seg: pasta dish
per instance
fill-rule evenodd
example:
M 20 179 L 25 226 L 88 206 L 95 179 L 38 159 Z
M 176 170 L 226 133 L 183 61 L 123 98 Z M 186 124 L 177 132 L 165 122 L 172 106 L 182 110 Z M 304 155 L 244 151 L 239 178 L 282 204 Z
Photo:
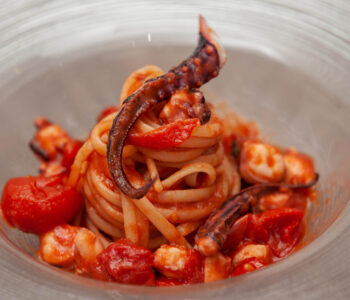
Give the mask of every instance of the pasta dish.
M 226 54 L 217 36 L 201 16 L 199 42 L 193 54 L 178 66 L 166 72 L 154 65 L 147 65 L 133 72 L 126 80 L 122 88 L 119 105 L 109 107 L 102 112 L 86 140 L 82 141 L 74 139 L 59 126 L 42 117 L 35 119 L 36 132 L 29 146 L 40 161 L 39 175 L 13 178 L 8 181 L 3 189 L 1 207 L 4 218 L 9 224 L 23 231 L 37 234 L 40 238 L 39 256 L 42 261 L 86 277 L 129 284 L 165 286 L 210 282 L 258 270 L 292 253 L 302 239 L 305 227 L 303 218 L 309 202 L 315 198 L 314 184 L 319 180 L 311 157 L 292 148 L 285 149 L 267 143 L 261 138 L 254 122 L 243 120 L 234 113 L 221 112 L 208 102 L 199 88 L 218 75 L 226 60 Z

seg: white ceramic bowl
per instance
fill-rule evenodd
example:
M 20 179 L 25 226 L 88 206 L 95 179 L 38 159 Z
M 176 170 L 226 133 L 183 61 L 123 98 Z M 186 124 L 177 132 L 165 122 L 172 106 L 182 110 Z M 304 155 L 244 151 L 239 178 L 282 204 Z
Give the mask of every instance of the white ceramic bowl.
M 254 273 L 210 284 L 169 288 L 149 288 L 100 282 L 76 276 L 44 264 L 35 257 L 37 238 L 7 227 L 4 223 L 0 223 L 0 299 L 7 299 L 215 299 L 350 299 L 350 258 L 348 251 L 350 244 L 350 210 L 349 206 L 350 186 L 350 83 L 350 4 L 346 1 L 275 1 L 271 0 L 231 1 L 153 1 L 149 0 L 49 1 L 4 1 L 0 2 L 0 134 L 1 150 L 0 188 L 9 177 L 35 173 L 37 164 L 27 146 L 35 128 L 31 126 L 33 118 L 42 115 L 60 124 L 76 137 L 85 137 L 93 125 L 96 115 L 103 107 L 117 103 L 122 82 L 131 71 L 149 63 L 160 65 L 165 70 L 177 64 L 191 53 L 197 41 L 198 14 L 203 14 L 222 40 L 228 53 L 228 61 L 220 76 L 204 88 L 208 101 L 224 100 L 243 115 L 258 121 L 267 140 L 282 146 L 293 146 L 313 156 L 321 179 L 318 185 L 319 201 L 311 206 L 309 225 L 303 248 L 286 259 Z

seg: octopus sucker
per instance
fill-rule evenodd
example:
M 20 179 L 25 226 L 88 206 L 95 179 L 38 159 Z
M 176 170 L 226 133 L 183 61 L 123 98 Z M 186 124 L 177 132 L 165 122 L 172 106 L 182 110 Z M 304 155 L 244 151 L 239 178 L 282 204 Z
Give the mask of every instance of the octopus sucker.
M 296 185 L 288 184 L 258 184 L 244 189 L 232 197 L 228 199 L 216 210 L 211 214 L 203 225 L 199 229 L 195 238 L 198 249 L 204 256 L 210 256 L 215 254 L 220 250 L 224 243 L 230 226 L 240 217 L 247 213 L 252 207 L 257 199 L 263 195 L 277 191 L 282 188 L 294 189 L 309 188 L 317 183 L 319 176 L 316 172 L 313 182 L 305 184 L 294 184 Z
M 143 86 L 125 100 L 119 112 L 115 118 L 109 134 L 107 149 L 107 159 L 110 172 L 117 187 L 126 195 L 131 198 L 137 199 L 141 198 L 146 194 L 153 184 L 155 178 L 139 188 L 136 188 L 129 182 L 123 169 L 122 160 L 122 152 L 129 132 L 139 117 L 150 108 L 159 103 L 168 101 L 175 92 L 179 90 L 196 90 L 201 86 L 218 75 L 220 70 L 226 61 L 226 54 L 216 34 L 207 24 L 204 18 L 201 15 L 199 19 L 200 24 L 199 41 L 197 46 L 192 55 L 178 66 L 172 69 L 165 74 L 145 82 Z M 202 124 L 208 122 L 210 115 L 210 111 L 202 97 L 203 101 L 196 103 L 194 109 L 196 116 Z

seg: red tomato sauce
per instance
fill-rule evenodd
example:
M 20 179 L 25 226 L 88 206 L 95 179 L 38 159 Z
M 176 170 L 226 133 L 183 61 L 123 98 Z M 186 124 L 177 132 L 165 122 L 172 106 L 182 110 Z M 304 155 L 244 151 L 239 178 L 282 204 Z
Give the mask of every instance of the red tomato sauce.
M 173 286 L 205 282 L 205 274 L 206 258 L 195 248 L 182 248 L 176 245 L 169 245 L 169 248 L 182 250 L 185 254 L 176 261 L 170 271 L 155 262 L 156 252 L 134 244 L 125 238 L 112 242 L 91 260 L 83 259 L 81 254 L 76 251 L 75 238 L 81 227 L 67 225 L 82 211 L 84 197 L 73 187 L 66 185 L 67 173 L 73 163 L 82 143 L 72 139 L 59 126 L 52 124 L 45 119 L 37 120 L 38 131 L 35 137 L 36 153 L 42 154 L 44 173 L 39 176 L 29 176 L 10 179 L 4 187 L 1 200 L 1 207 L 5 220 L 11 225 L 23 231 L 39 234 L 44 241 L 46 232 L 52 233 L 55 238 L 56 249 L 48 254 L 42 244 L 39 250 L 40 255 L 45 261 L 45 255 L 58 254 L 60 260 L 52 260 L 50 263 L 66 267 L 80 275 L 106 281 L 151 286 Z M 236 276 L 260 269 L 291 254 L 303 237 L 305 230 L 303 218 L 307 208 L 307 203 L 316 197 L 313 189 L 291 189 L 283 188 L 276 192 L 264 195 L 257 200 L 252 210 L 233 223 L 229 231 L 220 253 L 231 265 L 222 267 L 229 272 L 230 276 Z M 128 142 L 134 146 L 151 147 L 160 149 L 165 148 L 175 151 L 183 151 L 173 147 L 189 138 L 193 129 L 198 125 L 198 119 L 174 121 L 146 134 L 133 133 L 129 137 Z M 245 141 L 257 139 L 258 132 L 254 122 L 246 122 L 236 127 L 236 133 L 223 137 L 224 151 L 239 160 L 240 148 Z M 100 155 L 95 152 L 88 158 L 89 166 L 95 169 L 106 187 L 117 192 L 108 168 L 107 161 Z M 125 160 L 124 170 L 130 182 L 144 184 L 144 180 L 134 165 Z M 209 204 L 221 203 L 225 200 L 219 190 L 208 200 Z M 307 155 L 299 155 L 310 167 L 307 172 L 309 177 L 313 175 L 313 162 Z M 99 116 L 98 121 L 118 110 L 116 106 L 106 108 Z M 158 196 L 153 187 L 146 195 L 151 202 L 157 202 Z M 195 246 L 195 231 L 185 237 L 191 246 Z M 170 189 L 186 189 L 185 182 L 177 182 Z M 166 168 L 160 171 L 160 177 L 165 177 L 175 170 Z M 205 204 L 190 203 L 176 206 L 200 207 Z M 197 181 L 205 186 L 205 175 L 199 174 Z M 54 173 L 53 165 L 61 167 L 62 172 Z M 295 176 L 290 180 L 298 182 L 305 179 Z M 292 153 L 293 159 L 300 154 L 286 151 Z M 54 143 L 48 143 L 46 139 L 51 139 Z M 170 112 L 178 114 L 178 110 Z M 49 234 L 46 239 L 51 240 Z

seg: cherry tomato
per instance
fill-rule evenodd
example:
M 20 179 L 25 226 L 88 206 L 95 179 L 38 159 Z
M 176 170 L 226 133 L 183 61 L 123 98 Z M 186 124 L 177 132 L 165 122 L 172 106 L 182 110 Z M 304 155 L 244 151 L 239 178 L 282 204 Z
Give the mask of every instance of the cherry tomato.
M 249 222 L 252 215 L 251 214 L 247 214 L 238 219 L 235 223 L 233 223 L 230 229 L 229 229 L 227 237 L 223 246 L 224 251 L 225 250 L 230 249 L 228 250 L 233 250 L 238 247 L 239 243 L 243 240 Z
M 195 119 L 179 120 L 169 124 L 165 125 L 146 133 L 135 133 L 129 134 L 127 139 L 127 143 L 132 145 L 158 149 L 170 148 L 180 144 L 190 137 L 192 132 L 194 128 L 200 124 L 198 118 L 193 118 Z
M 150 250 L 144 248 L 133 244 L 128 239 L 123 239 L 110 245 L 102 252 L 98 255 L 98 259 L 115 281 L 127 284 L 150 285 L 155 285 L 155 276 L 152 268 L 153 266 L 153 255 Z
M 75 261 L 76 264 L 75 269 L 75 274 L 81 275 L 82 276 L 104 281 L 113 281 L 112 277 L 107 271 L 105 267 L 98 261 L 85 262 L 81 262 L 77 256 L 76 254 Z
M 77 140 L 73 140 L 72 142 L 68 143 L 65 147 L 63 151 L 63 155 L 61 163 L 62 166 L 69 170 L 74 161 L 75 157 L 77 153 L 81 147 L 82 146 L 82 142 Z
M 117 107 L 113 105 L 114 106 L 110 106 L 106 108 L 102 111 L 101 112 L 98 117 L 97 120 L 97 122 L 99 122 L 107 116 L 119 110 L 118 109 Z
M 278 209 L 272 209 L 260 214 L 248 214 L 240 218 L 232 225 L 230 229 L 223 247 L 223 250 L 231 252 L 235 250 L 242 242 L 266 244 L 270 247 L 274 256 L 280 258 L 289 254 L 294 248 L 301 238 L 303 233 L 302 220 L 304 213 L 300 210 L 292 208 L 282 208 Z
M 302 236 L 302 228 L 301 223 L 304 213 L 300 210 L 289 208 L 284 208 L 282 209 L 277 209 L 269 210 L 259 215 L 253 215 L 250 222 L 247 227 L 246 236 L 256 242 L 262 242 L 269 245 L 274 255 L 278 257 L 283 257 L 290 253 Z
M 3 190 L 1 206 L 5 219 L 12 225 L 26 232 L 39 233 L 43 233 L 58 225 L 66 223 L 73 219 L 79 212 L 84 201 L 83 196 L 72 187 L 64 186 L 62 182 L 62 178 L 58 176 L 48 177 L 39 176 L 35 177 L 29 176 L 10 179 L 6 184 Z

